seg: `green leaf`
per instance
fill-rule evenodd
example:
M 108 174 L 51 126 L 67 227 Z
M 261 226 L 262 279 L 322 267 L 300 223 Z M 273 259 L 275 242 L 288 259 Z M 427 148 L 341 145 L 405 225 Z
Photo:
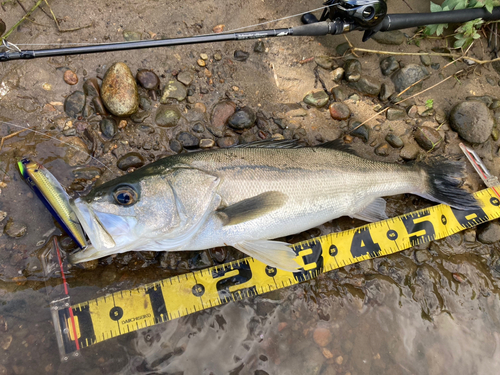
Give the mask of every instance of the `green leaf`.
M 461 38 L 461 39 L 456 40 L 454 44 L 454 48 L 460 48 L 465 44 L 466 40 L 465 38 Z
M 446 24 L 439 24 L 438 26 L 437 24 L 436 35 L 438 36 L 442 35 L 442 34 L 444 30 L 444 28 L 446 28 L 449 26 Z
M 428 25 L 430 26 L 426 26 L 426 28 L 424 30 L 424 34 L 427 35 L 431 35 L 435 34 L 437 29 L 438 25 Z
M 431 1 L 430 4 L 430 8 L 431 12 L 441 12 L 442 10 L 441 6 L 440 6 L 436 4 Z
M 489 2 L 488 1 L 485 5 L 486 9 L 489 13 L 492 13 L 493 7 L 494 9 L 493 3 Z

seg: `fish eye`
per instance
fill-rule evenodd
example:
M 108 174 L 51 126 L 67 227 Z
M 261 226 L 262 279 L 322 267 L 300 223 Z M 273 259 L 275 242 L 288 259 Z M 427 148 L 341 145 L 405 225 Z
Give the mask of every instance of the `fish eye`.
M 116 202 L 120 205 L 125 206 L 129 206 L 137 202 L 138 196 L 136 191 L 132 188 L 128 186 L 122 186 L 120 187 L 119 187 L 114 191 L 113 196 Z

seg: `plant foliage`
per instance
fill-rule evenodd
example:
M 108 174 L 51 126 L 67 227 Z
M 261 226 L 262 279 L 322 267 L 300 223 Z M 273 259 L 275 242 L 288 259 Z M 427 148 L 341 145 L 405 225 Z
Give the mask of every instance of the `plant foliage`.
M 500 0 L 446 0 L 440 5 L 436 4 L 431 1 L 430 6 L 431 12 L 436 12 L 474 8 L 478 8 L 485 7 L 491 14 L 493 7 L 500 4 Z M 473 41 L 480 38 L 478 31 L 484 22 L 481 18 L 463 23 L 456 31 L 454 46 L 454 48 L 460 48 L 464 49 L 468 48 Z M 427 26 L 424 31 L 424 35 L 431 35 L 435 34 L 438 36 L 442 35 L 443 31 L 448 27 L 448 24 L 438 24 Z

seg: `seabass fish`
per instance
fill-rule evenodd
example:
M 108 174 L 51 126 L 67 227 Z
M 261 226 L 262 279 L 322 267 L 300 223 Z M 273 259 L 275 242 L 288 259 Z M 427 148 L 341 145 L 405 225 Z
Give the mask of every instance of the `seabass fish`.
M 285 243 L 270 240 L 303 231 L 344 215 L 369 221 L 386 220 L 385 201 L 380 197 L 406 193 L 412 193 L 460 209 L 477 208 L 477 203 L 471 194 L 460 188 L 463 164 L 442 159 L 433 163 L 402 165 L 366 160 L 355 155 L 338 140 L 314 147 L 292 148 L 256 147 L 223 149 L 170 156 L 97 187 L 86 196 L 78 198 L 71 203 L 92 244 L 84 250 L 73 254 L 70 261 L 77 263 L 131 250 L 168 251 L 198 250 L 227 245 L 231 246 L 269 265 L 286 270 L 296 270 L 299 266 L 295 260 L 296 254 Z

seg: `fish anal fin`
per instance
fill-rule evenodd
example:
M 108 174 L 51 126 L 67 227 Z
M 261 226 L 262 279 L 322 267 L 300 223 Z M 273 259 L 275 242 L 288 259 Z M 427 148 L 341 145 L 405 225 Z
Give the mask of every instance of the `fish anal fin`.
M 361 220 L 369 222 L 376 222 L 382 220 L 388 219 L 388 216 L 386 214 L 386 201 L 382 198 L 376 198 L 361 211 L 351 216 L 352 217 Z
M 270 191 L 241 201 L 226 207 L 217 210 L 217 214 L 222 221 L 224 226 L 239 224 L 259 217 L 275 210 L 283 206 L 287 200 L 287 196 L 280 192 L 274 191 Z
M 276 241 L 264 240 L 246 240 L 232 245 L 233 247 L 262 262 L 270 266 L 289 272 L 296 272 L 301 267 L 295 259 L 297 256 L 288 243 Z

